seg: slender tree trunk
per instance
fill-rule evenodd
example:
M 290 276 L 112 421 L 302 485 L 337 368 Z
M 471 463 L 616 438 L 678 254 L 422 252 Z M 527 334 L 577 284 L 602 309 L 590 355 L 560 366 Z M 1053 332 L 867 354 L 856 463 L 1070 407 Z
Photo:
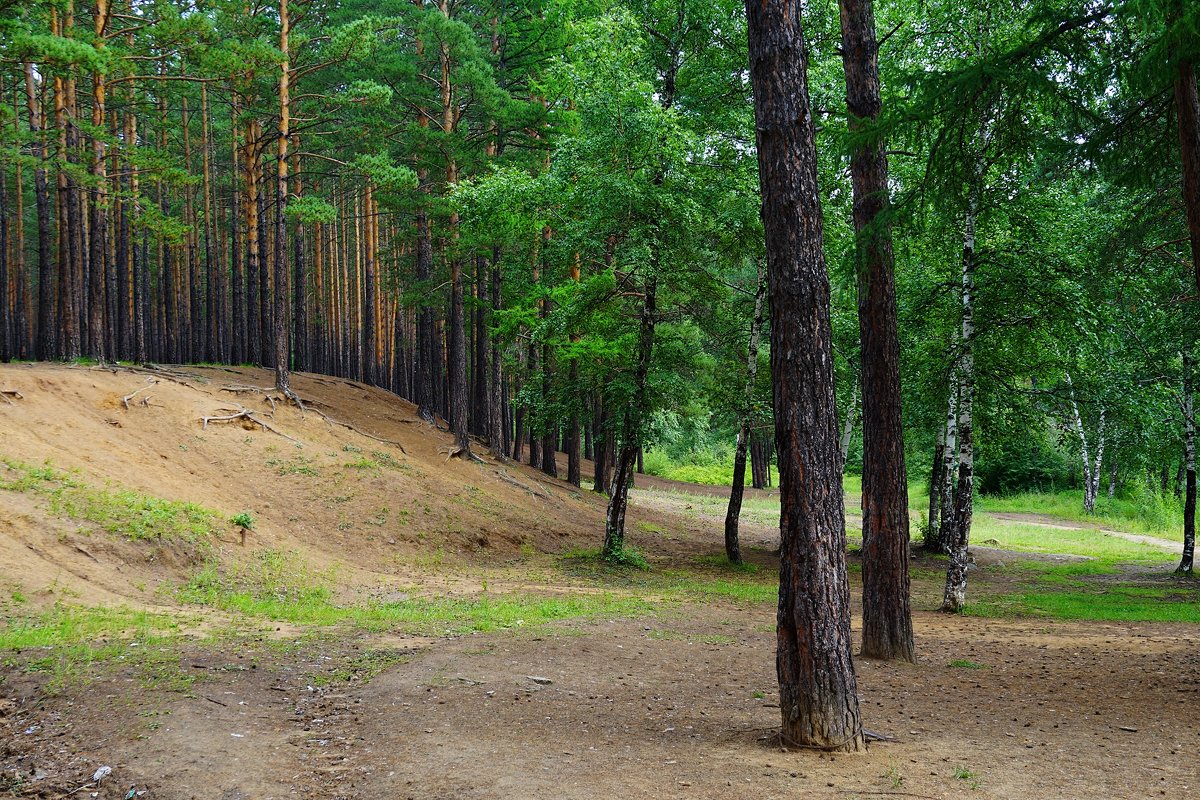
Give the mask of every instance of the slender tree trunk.
M 580 393 L 578 389 L 578 360 L 573 355 L 570 361 L 566 390 L 569 394 L 570 409 L 566 435 L 566 449 L 568 461 L 568 483 L 581 487 L 581 452 Z M 580 254 L 575 252 L 571 268 L 571 280 L 577 285 L 581 278 Z M 578 342 L 580 337 L 576 333 L 572 333 L 571 342 Z
M 815 129 L 807 87 L 807 54 L 801 26 L 799 3 L 767 0 L 747 3 L 750 73 L 755 103 L 757 149 L 769 275 L 771 322 L 771 355 L 780 475 L 781 521 L 780 591 L 777 618 L 777 664 L 784 743 L 833 751 L 862 751 L 865 747 L 851 652 L 850 599 L 845 556 L 844 502 L 841 487 L 832 362 L 829 287 L 823 252 L 823 235 L 817 177 Z
M 279 88 L 280 119 L 278 135 L 277 188 L 274 247 L 274 271 L 275 311 L 272 319 L 275 378 L 275 389 L 289 398 L 293 397 L 290 387 L 290 353 L 286 312 L 288 305 L 287 279 L 288 275 L 286 215 L 288 196 L 288 150 L 290 142 L 290 77 L 289 46 L 290 24 L 288 0 L 279 0 L 280 32 L 280 50 L 283 55 L 280 71 Z
M 939 518 L 943 480 L 944 457 L 946 446 L 946 428 L 939 426 L 934 452 L 934 458 L 929 483 L 929 503 L 927 523 L 923 543 L 924 549 L 928 552 L 941 551 L 940 524 Z
M 1118 473 L 1118 463 L 1116 459 L 1112 459 L 1110 463 L 1109 478 L 1107 494 L 1108 498 L 1112 499 L 1115 497 Z
M 24 68 L 29 124 L 32 141 L 31 154 L 35 162 L 34 179 L 38 242 L 37 246 L 38 266 L 38 298 L 36 356 L 39 360 L 49 360 L 55 357 L 55 335 L 57 326 L 54 311 L 54 266 L 51 254 L 51 227 L 43 129 L 33 64 L 25 61 Z
M 840 470 L 844 476 L 850 447 L 853 437 L 853 433 L 857 419 L 859 400 L 857 383 L 852 388 L 851 401 L 846 411 L 839 448 L 840 454 Z
M 958 465 L 958 412 L 960 383 L 958 366 L 961 353 L 955 353 L 950 374 L 950 385 L 947 404 L 947 416 L 944 457 L 942 472 L 942 486 L 940 494 L 940 550 L 944 553 L 948 552 L 954 529 L 954 495 L 957 487 Z
M 1191 374 L 1193 361 L 1186 353 L 1183 358 L 1184 378 L 1182 405 L 1185 427 L 1185 450 L 1186 488 L 1184 507 L 1183 549 L 1180 563 L 1175 574 L 1192 575 L 1193 565 L 1195 542 L 1195 520 L 1197 495 L 1194 399 L 1194 393 Z
M 973 510 L 973 404 L 975 388 L 973 353 L 974 334 L 973 313 L 973 271 L 975 256 L 975 228 L 977 208 L 977 190 L 972 188 L 969 199 L 965 224 L 961 286 L 962 302 L 961 351 L 956 371 L 958 379 L 958 419 L 957 426 L 958 466 L 957 483 L 954 495 L 953 527 L 949 534 L 947 550 L 949 558 L 942 610 L 953 613 L 960 613 L 965 606 L 967 579 L 969 537 Z
M 492 331 L 489 336 L 490 350 L 488 385 L 488 417 L 487 434 L 492 455 L 499 461 L 504 461 L 506 456 L 505 439 L 505 427 L 503 403 L 503 378 L 500 352 L 500 335 L 498 331 Z M 495 325 L 495 318 L 502 306 L 502 274 L 500 262 L 501 252 L 497 246 L 493 250 L 490 279 L 490 295 L 491 323 Z
M 633 400 L 625 410 L 622 427 L 621 448 L 616 463 L 606 518 L 606 527 L 602 555 L 607 560 L 618 560 L 625 547 L 625 519 L 628 502 L 628 492 L 633 480 L 636 454 L 640 446 L 642 419 L 645 409 L 647 380 L 653 347 L 656 319 L 656 277 L 651 277 L 646 281 L 640 327 Z
M 742 564 L 739 537 L 739 521 L 745 485 L 745 467 L 753 413 L 754 388 L 757 380 L 758 356 L 758 346 L 767 287 L 764 262 L 760 261 L 758 267 L 756 292 L 747 353 L 747 370 L 735 453 L 732 484 L 724 526 L 725 548 L 728 560 L 734 564 Z

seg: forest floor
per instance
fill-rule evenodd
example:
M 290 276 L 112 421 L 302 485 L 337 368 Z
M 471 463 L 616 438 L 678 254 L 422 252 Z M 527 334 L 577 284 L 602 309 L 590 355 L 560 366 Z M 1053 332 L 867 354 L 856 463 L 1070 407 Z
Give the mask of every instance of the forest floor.
M 864 723 L 893 739 L 847 757 L 781 749 L 773 738 L 779 714 L 773 655 L 777 532 L 770 493 L 751 493 L 744 512 L 745 571 L 722 566 L 722 496 L 638 476 L 628 534 L 652 568 L 612 570 L 595 559 L 602 509 L 601 499 L 518 465 L 447 459 L 448 436 L 414 420 L 411 406 L 376 390 L 333 379 L 298 375 L 296 389 L 341 426 L 230 388 L 269 383 L 265 371 L 180 367 L 170 375 L 41 365 L 0 367 L 0 389 L 18 389 L 23 397 L 0 405 L 0 582 L 6 626 L 0 633 L 0 797 L 198 798 L 872 798 L 1128 798 L 1200 796 L 1194 749 L 1200 726 L 1200 631 L 1196 585 L 1170 577 L 1171 556 L 1160 547 L 1045 520 L 981 516 L 969 586 L 973 613 L 954 617 L 937 613 L 944 561 L 917 551 L 912 566 L 917 665 L 856 659 Z M 240 404 L 281 433 L 244 420 L 201 427 L 200 417 Z M 245 547 L 230 519 L 241 512 L 254 519 Z M 97 787 L 91 778 L 102 765 L 112 771 Z M 858 559 L 851 550 L 851 576 L 857 592 Z

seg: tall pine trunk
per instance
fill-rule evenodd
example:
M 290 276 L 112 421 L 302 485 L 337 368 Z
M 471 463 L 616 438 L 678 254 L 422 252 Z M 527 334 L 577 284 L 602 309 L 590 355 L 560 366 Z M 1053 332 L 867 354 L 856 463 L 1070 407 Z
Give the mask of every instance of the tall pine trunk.
M 829 282 L 825 266 L 816 158 L 815 129 L 807 87 L 807 54 L 800 19 L 800 4 L 778 0 L 747 1 L 750 77 L 755 101 L 757 150 L 770 287 L 772 378 L 780 475 L 781 521 L 780 587 L 777 620 L 777 658 L 783 743 L 834 751 L 862 751 L 865 747 L 851 652 L 850 597 L 846 566 L 844 505 L 841 484 L 832 361 Z

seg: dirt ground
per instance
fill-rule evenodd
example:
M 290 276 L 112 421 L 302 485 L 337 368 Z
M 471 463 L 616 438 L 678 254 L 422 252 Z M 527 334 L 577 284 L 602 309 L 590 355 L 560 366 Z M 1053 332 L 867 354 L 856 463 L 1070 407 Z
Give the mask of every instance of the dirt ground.
M 779 748 L 772 603 L 712 599 L 665 602 L 638 616 L 578 620 L 492 633 L 434 637 L 338 630 L 306 635 L 289 627 L 214 644 L 184 640 L 178 666 L 196 679 L 185 691 L 146 686 L 119 664 L 87 681 L 50 693 L 44 674 L 23 669 L 22 654 L 6 654 L 0 673 L 0 796 L 144 798 L 681 798 L 1095 798 L 1200 797 L 1195 751 L 1200 721 L 1200 630 L 1195 625 L 1057 622 L 950 617 L 936 613 L 936 562 L 914 561 L 918 664 L 901 665 L 856 659 L 864 723 L 895 740 L 873 743 L 866 754 L 834 756 Z M 392 398 L 381 412 L 374 390 L 301 377 L 297 388 L 327 405 L 326 413 L 405 446 L 395 459 L 409 468 L 352 472 L 344 463 L 375 447 L 355 433 L 281 409 L 270 419 L 303 441 L 317 475 L 281 474 L 266 463 L 296 456 L 282 438 L 236 427 L 200 429 L 196 420 L 221 403 L 217 380 L 154 387 L 156 407 L 125 411 L 119 399 L 146 377 L 59 367 L 0 367 L 0 389 L 19 385 L 27 399 L 0 409 L 0 456 L 77 468 L 81 475 L 234 512 L 251 507 L 263 522 L 250 547 L 291 546 L 318 564 L 334 564 L 360 592 L 399 585 L 465 593 L 482 580 L 548 593 L 582 590 L 547 566 L 565 548 L 596 543 L 600 501 L 517 466 L 446 461 L 446 436 L 405 420 L 412 408 Z M 21 589 L 43 604 L 65 597 L 42 591 L 52 578 L 79 603 L 138 603 L 133 576 L 168 583 L 186 572 L 187 564 L 144 566 L 125 546 L 106 545 L 23 496 L 4 491 L 0 543 L 6 592 Z M 672 507 L 646 485 L 632 497 L 631 537 L 659 571 L 681 570 L 721 551 L 721 530 L 710 515 Z M 744 535 L 764 576 L 775 569 L 771 526 L 751 522 Z M 363 524 L 383 501 L 409 511 L 407 526 Z M 972 591 L 985 592 L 1006 579 L 983 563 L 972 575 Z M 162 594 L 147 593 L 142 606 L 170 607 Z M 90 777 L 103 765 L 113 772 L 96 787 Z M 266 381 L 265 373 L 237 373 L 237 381 Z M 440 547 L 447 561 L 431 565 L 428 553 Z

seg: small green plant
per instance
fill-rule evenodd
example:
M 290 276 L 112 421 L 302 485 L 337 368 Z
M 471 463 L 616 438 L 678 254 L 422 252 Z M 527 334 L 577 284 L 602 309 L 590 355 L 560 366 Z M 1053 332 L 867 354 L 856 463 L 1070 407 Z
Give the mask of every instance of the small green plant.
M 954 773 L 954 778 L 966 782 L 970 789 L 975 790 L 979 788 L 981 784 L 981 779 L 978 774 L 961 765 L 956 765 Z
M 898 790 L 903 786 L 904 778 L 895 763 L 889 765 L 887 770 L 882 777 L 889 780 L 893 790 Z
M 764 691 L 758 690 L 754 690 L 752 693 L 752 697 L 755 699 L 764 699 L 766 696 Z
M 953 668 L 972 669 L 986 669 L 987 665 L 965 659 L 956 659 L 949 662 L 948 666 Z
M 650 564 L 641 553 L 631 546 L 626 545 L 601 556 L 603 560 L 613 565 L 632 568 L 644 571 L 650 571 Z
M 234 525 L 244 530 L 248 531 L 253 529 L 255 520 L 249 511 L 244 511 L 231 517 L 230 522 Z

